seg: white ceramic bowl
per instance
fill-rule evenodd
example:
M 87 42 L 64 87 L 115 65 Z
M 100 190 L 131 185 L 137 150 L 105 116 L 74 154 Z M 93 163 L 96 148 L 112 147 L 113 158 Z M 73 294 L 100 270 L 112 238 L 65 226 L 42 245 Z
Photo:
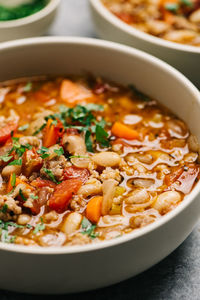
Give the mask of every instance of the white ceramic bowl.
M 138 30 L 134 28 L 122 21 L 113 14 L 102 4 L 101 0 L 90 0 L 90 4 L 92 15 L 98 35 L 102 38 L 108 40 L 117 42 L 131 46 L 144 51 L 157 57 L 165 61 L 170 64 L 176 68 L 189 78 L 196 86 L 200 88 L 200 78 L 199 74 L 200 62 L 200 47 L 197 47 L 175 43 L 159 38 L 155 37 L 151 35 Z
M 156 222 L 146 227 L 122 237 L 108 241 L 88 245 L 57 248 L 37 248 L 0 243 L 0 289 L 6 289 L 15 291 L 37 293 L 47 293 L 52 294 L 56 293 L 77 292 L 106 286 L 123 280 L 144 271 L 164 258 L 183 242 L 192 230 L 200 214 L 200 203 L 198 195 L 200 190 L 200 184 L 197 184 L 191 193 L 179 206 Z M 192 132 L 200 139 L 200 129 L 199 125 L 200 111 L 200 93 L 184 76 L 167 64 L 147 54 L 129 47 L 109 42 L 92 39 L 52 37 L 54 38 L 37 38 L 4 43 L 0 45 L 0 81 L 12 79 L 26 76 L 45 75 L 79 74 L 83 71 L 88 71 L 98 76 L 103 76 L 114 81 L 124 84 L 132 83 L 143 92 L 157 99 L 176 113 L 188 124 Z
M 60 1 L 61 0 L 49 0 L 48 4 L 42 9 L 36 13 L 26 17 L 15 20 L 7 21 L 0 21 L 0 42 L 30 37 L 38 36 L 43 34 L 46 32 L 53 21 L 55 17 Z

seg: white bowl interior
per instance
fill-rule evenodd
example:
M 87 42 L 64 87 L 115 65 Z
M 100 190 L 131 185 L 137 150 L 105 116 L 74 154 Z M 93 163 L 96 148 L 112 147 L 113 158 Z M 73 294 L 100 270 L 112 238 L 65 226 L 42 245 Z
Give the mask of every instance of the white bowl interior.
M 2 269 L 10 270 L 0 277 L 0 288 L 36 293 L 60 293 L 80 291 L 100 287 L 117 282 L 136 274 L 148 268 L 163 258 L 176 248 L 187 236 L 191 231 L 199 216 L 200 203 L 197 197 L 200 187 L 199 183 L 189 196 L 178 207 L 156 222 L 148 226 L 120 238 L 95 244 L 57 248 L 39 248 L 11 245 L 0 243 L 0 249 Z M 185 77 L 168 65 L 149 55 L 122 45 L 103 41 L 79 38 L 36 38 L 5 43 L 0 45 L 0 81 L 8 80 L 27 76 L 48 75 L 80 74 L 87 70 L 95 75 L 99 75 L 120 83 L 127 84 L 131 83 L 145 93 L 157 99 L 186 121 L 193 132 L 200 139 L 200 129 L 197 125 L 200 114 L 200 95 L 198 91 Z M 49 266 L 54 270 L 55 276 L 49 271 Z M 11 281 L 10 274 L 14 274 Z

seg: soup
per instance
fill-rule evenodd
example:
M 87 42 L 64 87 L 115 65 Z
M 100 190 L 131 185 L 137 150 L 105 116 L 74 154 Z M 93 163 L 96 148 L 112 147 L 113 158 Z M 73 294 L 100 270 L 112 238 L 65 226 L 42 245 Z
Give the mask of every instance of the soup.
M 194 46 L 200 46 L 200 0 L 101 0 L 110 11 L 124 22 L 137 29 L 163 39 L 173 42 L 191 45 Z
M 0 238 L 2 242 L 46 247 L 57 246 L 83 245 L 117 238 L 154 222 L 175 208 L 181 203 L 186 195 L 190 193 L 199 178 L 199 147 L 196 137 L 191 134 L 185 123 L 155 100 L 140 92 L 132 84 L 126 87 L 91 76 L 84 77 L 42 78 L 2 83 L 0 89 L 1 114 L 0 119 L 0 165 L 1 169 L 0 186 Z

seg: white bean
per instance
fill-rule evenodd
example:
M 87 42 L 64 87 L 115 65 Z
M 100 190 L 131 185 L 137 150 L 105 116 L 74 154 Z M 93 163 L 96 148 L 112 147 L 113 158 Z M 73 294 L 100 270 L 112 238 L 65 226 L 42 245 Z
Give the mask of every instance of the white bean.
M 9 177 L 11 174 L 16 173 L 14 174 L 19 175 L 21 172 L 21 165 L 9 165 L 11 166 L 7 165 L 9 166 L 5 166 L 2 171 L 2 176 L 5 177 Z
M 25 225 L 30 222 L 31 218 L 28 214 L 23 214 L 19 215 L 19 216 L 17 221 L 19 225 Z
M 71 163 L 77 167 L 80 168 L 88 168 L 90 162 L 90 158 L 86 156 L 87 157 L 82 157 L 78 158 L 80 157 L 75 157 L 71 158 Z
M 113 199 L 115 194 L 115 188 L 117 184 L 117 182 L 113 179 L 108 179 L 103 182 L 102 190 L 103 188 L 103 196 L 102 207 L 101 212 L 102 210 L 102 215 L 107 215 L 109 212 L 112 206 Z
M 191 22 L 195 23 L 200 24 L 200 7 L 199 9 L 190 14 L 189 19 Z
M 180 201 L 181 201 L 181 197 L 179 193 L 176 191 L 166 191 L 168 192 L 164 192 L 158 196 L 156 200 L 153 205 L 154 208 L 158 210 L 161 214 L 163 214 L 169 211 Z
M 24 145 L 28 144 L 32 146 L 37 147 L 40 145 L 40 140 L 35 136 L 25 136 L 23 137 L 22 137 L 19 139 L 19 143 L 23 145 Z
M 125 203 L 130 204 L 138 204 L 147 202 L 149 200 L 149 196 L 148 192 L 144 189 L 137 189 L 132 192 L 131 193 L 125 200 Z
M 98 165 L 105 167 L 113 167 L 119 165 L 120 161 L 121 160 L 119 155 L 117 153 L 113 152 L 101 152 L 93 155 L 92 158 L 93 162 L 97 164 Z
M 94 180 L 91 182 L 89 182 L 81 187 L 78 192 L 78 194 L 84 197 L 88 197 L 88 196 L 97 194 L 101 193 L 102 189 L 102 185 L 101 182 L 96 179 L 92 179 Z
M 154 180 L 153 179 L 137 178 L 138 179 L 134 179 L 133 182 L 135 186 L 144 188 L 148 188 L 154 184 Z
M 66 148 L 69 153 L 75 155 L 84 155 L 86 152 L 86 147 L 85 142 L 83 137 L 79 135 L 65 135 L 63 138 L 63 144 L 66 144 Z
M 72 212 L 74 213 L 70 213 L 67 217 L 62 227 L 62 231 L 68 235 L 75 233 L 79 228 L 82 220 L 82 215 L 76 212 Z

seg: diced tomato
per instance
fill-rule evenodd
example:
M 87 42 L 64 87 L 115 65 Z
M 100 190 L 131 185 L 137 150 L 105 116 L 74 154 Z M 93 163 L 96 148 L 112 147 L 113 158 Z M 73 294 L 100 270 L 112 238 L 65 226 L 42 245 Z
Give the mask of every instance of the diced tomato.
M 39 178 L 36 179 L 31 182 L 31 184 L 32 186 L 40 188 L 45 187 L 55 188 L 56 186 L 57 185 L 53 182 L 49 180 L 46 180 Z
M 181 174 L 177 180 L 179 184 L 174 184 L 175 189 L 184 193 L 185 194 L 189 194 L 191 191 L 199 173 L 199 168 L 196 166 L 192 166 L 188 167 L 188 170 L 186 170 Z
M 166 175 L 165 178 L 165 183 L 168 187 L 169 186 L 175 182 L 183 172 L 185 170 L 183 169 L 185 168 L 181 167 L 177 169 L 172 171 L 171 173 Z
M 82 184 L 82 182 L 78 179 L 70 179 L 64 181 L 58 185 L 57 185 L 53 194 L 50 198 L 49 201 L 49 207 L 54 210 L 58 212 L 63 212 L 68 206 L 71 199 L 73 195 L 77 193 Z
M 15 131 L 16 131 L 17 127 L 17 123 L 15 122 L 9 121 L 11 122 L 9 122 L 4 126 L 0 128 L 0 144 L 2 144 L 6 142 L 11 136 L 11 133 Z
M 74 166 L 69 166 L 71 167 L 67 167 L 64 171 L 64 179 L 72 179 L 77 178 L 75 179 L 80 179 L 81 182 L 84 183 L 86 182 L 90 174 L 88 170 L 88 169 L 85 168 L 85 169 L 78 168 Z
M 31 150 L 26 150 L 24 154 L 23 153 L 22 162 L 22 172 L 25 176 L 29 176 L 34 172 L 36 172 L 40 170 L 43 164 L 42 158 L 39 155 L 34 148 Z

